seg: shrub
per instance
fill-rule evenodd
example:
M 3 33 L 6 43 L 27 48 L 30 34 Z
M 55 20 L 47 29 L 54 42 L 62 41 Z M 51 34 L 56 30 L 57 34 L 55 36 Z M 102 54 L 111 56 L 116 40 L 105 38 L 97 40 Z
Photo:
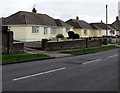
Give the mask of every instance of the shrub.
M 64 38 L 63 34 L 59 34 L 55 36 L 57 37 L 55 38 Z
M 74 33 L 73 31 L 69 31 L 68 33 L 69 37 L 69 39 L 73 39 Z
M 75 34 L 73 31 L 69 31 L 68 33 L 69 37 L 69 39 L 79 39 L 80 38 L 79 34 Z
M 80 38 L 79 34 L 74 34 L 73 37 L 73 39 L 79 39 Z

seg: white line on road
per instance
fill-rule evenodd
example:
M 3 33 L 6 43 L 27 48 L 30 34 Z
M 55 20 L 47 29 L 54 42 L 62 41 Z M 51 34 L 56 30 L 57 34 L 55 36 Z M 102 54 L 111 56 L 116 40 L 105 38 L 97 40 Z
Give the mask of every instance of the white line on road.
M 118 54 L 111 56 L 107 57 L 110 58 L 118 56 Z
M 64 67 L 62 68 L 56 69 L 48 71 L 35 74 L 22 77 L 14 79 L 12 80 L 15 81 L 20 80 L 28 78 L 37 76 L 45 74 L 54 72 L 66 69 L 66 67 Z
M 83 63 L 81 64 L 86 64 L 96 62 L 101 60 L 103 59 L 98 59 L 94 60 Z

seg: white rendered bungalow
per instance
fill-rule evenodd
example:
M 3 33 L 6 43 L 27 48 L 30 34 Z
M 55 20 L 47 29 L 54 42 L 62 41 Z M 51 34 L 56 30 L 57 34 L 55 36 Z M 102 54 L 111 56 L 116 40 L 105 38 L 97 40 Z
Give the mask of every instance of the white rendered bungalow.
M 55 38 L 57 34 L 62 34 L 65 36 L 63 37 L 68 37 L 68 31 L 72 31 L 73 29 L 73 27 L 66 23 L 61 20 L 57 19 L 55 19 L 45 14 L 36 13 L 35 7 L 34 9 L 33 7 L 33 12 L 20 11 L 8 17 L 4 18 L 3 19 L 3 26 L 9 26 L 7 27 L 11 30 L 9 31 L 13 31 L 14 35 L 14 40 L 26 42 L 41 41 L 43 39 L 50 39 Z

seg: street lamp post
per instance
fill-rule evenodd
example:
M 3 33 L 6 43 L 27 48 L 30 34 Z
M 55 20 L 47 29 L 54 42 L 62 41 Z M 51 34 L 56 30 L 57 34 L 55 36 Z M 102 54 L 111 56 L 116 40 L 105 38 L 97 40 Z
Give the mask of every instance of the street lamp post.
M 106 44 L 108 44 L 108 5 L 106 5 Z

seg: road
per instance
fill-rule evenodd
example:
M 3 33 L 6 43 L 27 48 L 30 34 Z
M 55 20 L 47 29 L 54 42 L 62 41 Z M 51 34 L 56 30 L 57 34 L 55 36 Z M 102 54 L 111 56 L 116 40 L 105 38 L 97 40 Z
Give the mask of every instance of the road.
M 3 91 L 117 91 L 118 89 L 118 49 L 114 49 L 112 50 L 96 53 L 88 54 L 84 55 L 80 55 L 68 57 L 52 59 L 47 60 L 35 61 L 23 63 L 16 64 L 6 65 L 3 66 Z

